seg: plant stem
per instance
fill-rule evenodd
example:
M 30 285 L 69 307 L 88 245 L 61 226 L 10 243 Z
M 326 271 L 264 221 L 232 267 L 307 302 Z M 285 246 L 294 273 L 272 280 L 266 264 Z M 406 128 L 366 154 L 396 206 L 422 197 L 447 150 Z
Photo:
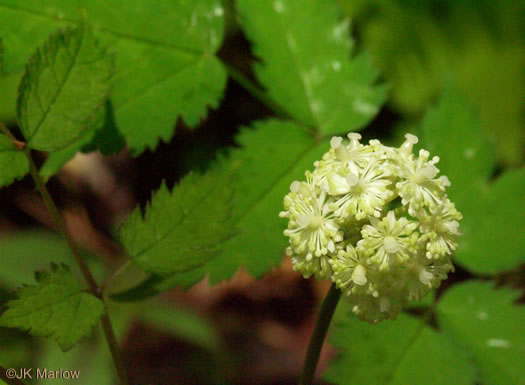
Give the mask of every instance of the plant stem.
M 88 267 L 78 247 L 67 229 L 62 217 L 57 208 L 43 180 L 41 179 L 35 164 L 28 149 L 23 150 L 29 162 L 30 173 L 42 198 L 47 209 L 50 213 L 57 227 L 57 230 L 64 236 L 71 251 L 92 293 L 96 296 L 100 298 L 100 293 L 97 284 Z
M 49 192 L 45 184 L 39 175 L 38 170 L 30 154 L 30 149 L 26 148 L 24 151 L 29 163 L 30 173 L 43 200 L 46 207 L 55 221 L 58 231 L 64 236 L 81 271 L 89 287 L 92 294 L 104 301 L 102 293 L 88 267 L 77 245 L 68 230 L 62 217 Z M 121 385 L 129 385 L 127 374 L 124 363 L 116 337 L 107 311 L 107 306 L 104 314 L 101 318 L 101 322 L 105 337 L 110 349 L 111 354 L 114 362 Z
M 25 385 L 23 381 L 16 379 L 18 378 L 11 378 L 7 376 L 7 370 L 1 366 L 0 367 L 0 379 L 4 381 L 6 384 L 11 385 Z
M 336 286 L 333 282 L 328 293 L 322 304 L 312 337 L 311 337 L 302 373 L 299 381 L 299 385 L 312 385 L 317 365 L 325 337 L 333 315 L 341 295 L 341 291 Z

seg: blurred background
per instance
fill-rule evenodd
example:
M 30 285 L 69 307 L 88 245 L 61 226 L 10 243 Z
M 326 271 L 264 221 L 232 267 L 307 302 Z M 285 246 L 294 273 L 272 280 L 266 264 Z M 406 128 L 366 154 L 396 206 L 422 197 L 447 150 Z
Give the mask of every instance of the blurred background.
M 436 101 L 448 79 L 452 78 L 480 114 L 482 124 L 496 151 L 499 170 L 523 166 L 525 135 L 524 124 L 525 76 L 525 7 L 516 0 L 439 0 L 339 0 L 344 12 L 351 20 L 358 51 L 366 50 L 381 70 L 382 78 L 390 87 L 388 103 L 363 134 L 365 138 L 378 138 L 388 143 L 400 144 L 398 138 L 407 131 L 415 132 L 424 112 Z M 140 304 L 116 304 L 110 308 L 134 384 L 295 384 L 315 320 L 316 305 L 326 292 L 326 284 L 304 279 L 292 270 L 290 260 L 283 258 L 282 264 L 259 280 L 255 280 L 241 269 L 232 280 L 212 287 L 203 281 L 188 291 L 176 290 Z M 126 150 L 109 157 L 97 153 L 79 154 L 49 181 L 49 188 L 59 205 L 76 240 L 81 244 L 97 275 L 101 277 L 118 266 L 121 251 L 115 237 L 117 227 L 137 204 L 144 206 L 163 180 L 171 187 L 190 170 L 205 170 L 218 155 L 234 145 L 234 136 L 241 126 L 272 114 L 230 78 L 222 104 L 196 129 L 191 131 L 179 122 L 173 140 L 133 159 Z M 33 282 L 33 272 L 41 267 L 51 254 L 57 263 L 70 261 L 68 247 L 54 232 L 52 221 L 33 187 L 32 181 L 27 177 L 0 192 L 0 303 L 7 301 L 17 284 Z M 86 343 L 64 355 L 52 340 L 34 339 L 12 329 L 0 329 L 0 362 L 9 367 L 59 367 L 80 369 L 84 384 L 108 384 L 113 382 L 112 366 L 105 344 L 98 332 Z M 250 44 L 240 30 L 230 6 L 227 15 L 227 36 L 219 57 L 253 79 Z M 3 78 L 0 82 L 0 119 L 13 125 L 12 100 L 18 79 Z M 323 352 L 319 370 L 323 370 L 337 351 L 330 347 Z M 459 269 L 451 279 L 463 279 L 468 273 Z M 517 282 L 518 286 L 525 290 L 524 282 Z

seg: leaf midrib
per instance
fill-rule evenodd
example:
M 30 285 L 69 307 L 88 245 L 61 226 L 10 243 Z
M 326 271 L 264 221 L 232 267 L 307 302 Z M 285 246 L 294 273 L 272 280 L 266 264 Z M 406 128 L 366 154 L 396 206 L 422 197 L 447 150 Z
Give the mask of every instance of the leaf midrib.
M 149 245 L 140 251 L 133 255 L 133 259 L 136 259 L 140 257 L 145 253 L 152 249 L 165 240 L 174 231 L 179 227 L 184 224 L 189 214 L 193 213 L 196 210 L 209 199 L 209 198 L 219 185 L 220 184 L 214 184 L 202 198 L 194 205 L 188 210 L 184 210 L 177 201 L 176 203 L 179 209 L 182 213 L 180 220 L 175 223 L 166 230 L 164 234 Z M 170 194 L 174 194 L 171 190 Z
M 120 38 L 139 42 L 158 47 L 164 47 L 197 55 L 201 55 L 205 52 L 187 47 L 182 47 L 168 42 L 155 40 L 135 35 L 132 35 L 116 31 L 99 24 L 91 22 L 91 25 L 100 31 Z M 58 23 L 69 22 L 77 25 L 79 24 L 79 20 L 66 17 L 61 18 L 42 12 L 37 11 L 33 9 L 10 5 L 2 4 L 0 2 L 0 9 L 2 8 L 14 11 L 23 12 L 50 20 Z
M 238 224 L 254 209 L 261 203 L 264 199 L 279 183 L 282 180 L 287 176 L 308 153 L 324 142 L 320 141 L 313 140 L 313 142 L 307 146 L 305 148 L 283 171 L 283 172 L 276 177 L 269 186 L 269 187 L 262 191 L 260 195 L 250 204 L 244 212 L 237 217 L 235 223 Z
M 278 20 L 278 24 L 285 38 L 286 46 L 288 49 L 289 56 L 292 58 L 292 62 L 297 71 L 297 75 L 300 81 L 301 87 L 303 91 L 308 106 L 308 110 L 313 121 L 315 122 L 316 132 L 319 132 L 320 128 L 320 123 L 317 116 L 314 111 L 312 107 L 312 103 L 313 101 L 310 97 L 305 79 L 304 80 L 302 68 L 299 63 L 296 56 L 293 52 L 290 45 L 288 37 L 291 36 L 293 39 L 293 35 L 286 29 L 282 19 L 276 11 L 272 11 Z M 269 1 L 268 4 L 272 4 Z M 308 121 L 303 123 L 309 123 Z
M 409 342 L 405 347 L 405 349 L 401 351 L 397 360 L 395 360 L 395 364 L 385 381 L 385 384 L 392 384 L 393 379 L 395 378 L 395 374 L 398 372 L 401 365 L 407 355 L 420 336 L 426 326 L 426 321 L 420 320 L 417 328 Z
M 36 313 L 51 309 L 65 302 L 76 295 L 89 294 L 84 291 L 80 289 L 63 297 L 59 300 L 52 303 L 52 304 L 34 309 L 32 311 L 22 314 L 18 314 L 15 316 L 9 317 L 5 317 L 2 315 L 0 319 L 3 318 L 8 321 L 11 321 L 25 318 Z M 23 299 L 20 299 L 16 301 L 23 301 Z M 60 285 L 56 285 L 54 286 L 61 287 Z M 42 293 L 40 289 L 39 294 Z
M 65 76 L 62 81 L 58 88 L 56 93 L 48 104 L 45 110 L 42 117 L 33 130 L 29 126 L 27 129 L 31 130 L 31 136 L 27 140 L 29 144 L 32 139 L 38 132 L 40 128 L 47 118 L 51 110 L 52 109 L 67 83 L 73 69 L 77 61 L 79 53 L 84 43 L 85 35 L 85 30 L 83 30 L 80 41 L 74 53 L 70 64 L 67 68 Z M 61 49 L 61 47 L 57 47 L 57 51 Z M 40 99 L 38 97 L 39 104 L 41 104 Z M 62 49 L 66 49 L 63 46 Z

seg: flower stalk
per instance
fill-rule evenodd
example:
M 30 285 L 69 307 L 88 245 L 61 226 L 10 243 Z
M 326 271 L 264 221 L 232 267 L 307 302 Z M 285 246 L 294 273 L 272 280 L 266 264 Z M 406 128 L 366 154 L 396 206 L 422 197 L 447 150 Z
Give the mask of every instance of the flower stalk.
M 312 384 L 322 348 L 330 323 L 340 298 L 341 292 L 334 282 L 331 286 L 329 291 L 322 304 L 318 318 L 308 348 L 302 374 L 299 381 L 299 385 L 310 385 Z

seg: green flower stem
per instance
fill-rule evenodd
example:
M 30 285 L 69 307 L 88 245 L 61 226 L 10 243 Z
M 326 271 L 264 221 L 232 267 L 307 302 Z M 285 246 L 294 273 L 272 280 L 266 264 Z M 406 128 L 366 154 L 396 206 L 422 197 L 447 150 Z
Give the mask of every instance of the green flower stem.
M 333 282 L 328 293 L 322 304 L 317 322 L 312 336 L 309 345 L 302 373 L 299 381 L 299 385 L 312 385 L 317 365 L 325 337 L 341 295 L 341 291 L 336 286 Z
M 0 379 L 4 381 L 6 384 L 11 385 L 25 385 L 25 383 L 20 380 L 16 378 L 11 378 L 7 376 L 7 370 L 1 366 L 0 367 Z
M 41 196 L 45 205 L 55 222 L 58 231 L 64 236 L 81 271 L 87 283 L 92 294 L 104 301 L 102 291 L 97 284 L 86 263 L 76 243 L 67 229 L 66 225 L 45 184 L 39 175 L 38 170 L 31 156 L 30 149 L 26 147 L 22 150 L 28 159 L 29 165 L 30 173 Z M 109 346 L 121 385 L 128 385 L 129 383 L 122 355 L 106 307 L 106 311 L 102 317 L 101 322 L 105 337 Z M 0 123 L 0 130 L 4 132 L 13 143 L 20 143 L 7 128 L 4 124 Z

